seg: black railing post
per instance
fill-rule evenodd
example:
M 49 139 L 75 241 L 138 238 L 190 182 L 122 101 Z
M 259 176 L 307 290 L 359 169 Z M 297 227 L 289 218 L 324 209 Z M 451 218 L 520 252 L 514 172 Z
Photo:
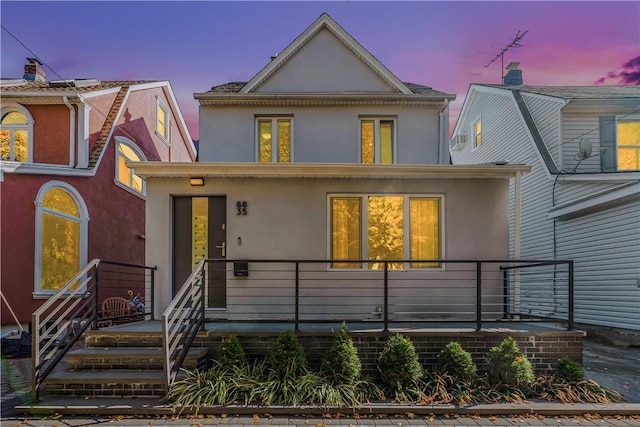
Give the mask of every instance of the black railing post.
M 569 309 L 568 316 L 568 330 L 573 330 L 574 326 L 574 261 L 569 259 L 568 264 L 568 311 Z
M 386 332 L 388 331 L 389 317 L 388 312 L 389 314 L 388 296 L 389 298 L 388 281 L 388 262 L 385 261 L 384 264 L 384 331 Z
M 508 270 L 502 267 L 500 267 L 503 273 L 503 319 L 508 319 L 509 317 L 509 311 L 508 307 L 509 295 L 508 272 Z
M 99 313 L 99 272 L 100 262 L 96 265 L 94 277 L 95 282 L 94 309 L 94 319 L 92 329 L 95 330 L 99 329 L 98 325 Z
M 480 331 L 482 327 L 482 300 L 481 287 L 482 283 L 481 279 L 482 261 L 476 261 L 476 331 Z
M 200 305 L 201 325 L 200 329 L 204 331 L 205 327 L 205 310 L 206 304 L 205 293 L 205 288 L 207 284 L 207 274 L 208 268 L 207 268 L 209 260 L 205 260 L 202 267 L 202 274 L 200 279 L 201 287 L 201 291 L 200 289 L 201 294 L 200 298 L 201 300 Z M 226 262 L 224 265 L 226 271 Z
M 154 310 L 155 300 L 155 271 L 157 268 L 157 266 L 155 266 L 149 270 L 151 275 L 150 280 L 150 284 L 151 290 L 150 288 L 151 307 L 150 305 L 151 311 L 151 315 L 150 320 L 155 320 L 155 314 Z
M 295 311 L 294 316 L 295 328 L 295 332 L 299 332 L 299 262 L 295 262 Z

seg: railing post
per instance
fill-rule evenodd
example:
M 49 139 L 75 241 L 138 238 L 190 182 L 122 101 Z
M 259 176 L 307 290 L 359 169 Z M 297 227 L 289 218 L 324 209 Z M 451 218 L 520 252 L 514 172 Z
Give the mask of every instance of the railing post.
M 98 263 L 95 268 L 94 281 L 95 279 L 94 310 L 94 321 L 92 327 L 93 331 L 99 329 L 98 325 L 99 315 L 99 271 L 100 263 Z
M 508 303 L 509 297 L 508 273 L 508 269 L 501 267 L 503 274 L 503 319 L 508 319 L 509 317 Z
M 389 294 L 388 285 L 388 264 L 385 260 L 384 265 L 384 331 L 387 332 L 388 330 L 389 319 L 388 312 L 388 298 Z
M 204 260 L 202 267 L 202 272 L 200 280 L 201 293 L 200 300 L 201 298 L 200 305 L 200 314 L 202 321 L 201 331 L 205 329 L 205 308 L 206 304 L 205 293 L 205 286 L 207 286 L 207 278 L 208 264 L 209 260 Z M 224 263 L 225 271 L 226 276 L 226 260 Z
M 295 328 L 295 332 L 299 332 L 299 262 L 295 262 L 295 311 L 294 316 Z
M 476 331 L 480 331 L 482 327 L 482 300 L 481 287 L 482 283 L 481 279 L 482 273 L 481 274 L 482 268 L 482 261 L 476 261 Z
M 569 259 L 568 264 L 568 311 L 569 309 L 568 316 L 568 330 L 573 330 L 574 326 L 574 261 Z
M 157 268 L 157 266 L 154 266 L 154 267 L 150 269 L 150 284 L 151 290 L 150 288 L 151 308 L 151 315 L 150 320 L 155 320 L 155 313 L 154 309 L 155 303 L 155 271 Z
M 31 380 L 32 388 L 32 402 L 38 402 L 39 396 L 39 386 L 38 381 L 39 373 L 39 369 L 38 367 L 40 359 L 40 329 L 38 315 L 34 313 L 32 315 L 32 364 Z

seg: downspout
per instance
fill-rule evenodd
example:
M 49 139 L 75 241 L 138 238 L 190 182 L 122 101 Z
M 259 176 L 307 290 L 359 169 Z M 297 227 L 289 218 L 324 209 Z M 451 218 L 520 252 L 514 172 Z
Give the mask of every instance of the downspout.
M 445 98 L 444 104 L 439 112 L 440 128 L 438 151 L 437 155 L 439 164 L 449 164 L 449 161 L 445 162 L 445 153 L 449 154 L 446 148 L 448 146 L 448 137 L 449 133 L 448 112 L 449 100 Z
M 74 127 L 75 121 L 75 108 L 70 104 L 67 96 L 63 96 L 63 101 L 70 111 L 70 145 L 69 162 L 69 166 L 72 167 L 74 166 L 75 158 L 75 125 Z

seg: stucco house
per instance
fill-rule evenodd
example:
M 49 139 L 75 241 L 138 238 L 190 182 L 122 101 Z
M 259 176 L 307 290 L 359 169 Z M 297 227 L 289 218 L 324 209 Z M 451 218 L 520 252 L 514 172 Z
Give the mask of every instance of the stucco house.
M 195 149 L 169 82 L 165 81 L 102 81 L 95 79 L 48 81 L 38 59 L 28 58 L 23 79 L 1 79 L 0 92 L 2 99 L 0 119 L 1 291 L 21 322 L 30 322 L 33 311 L 94 258 L 138 264 L 145 263 L 145 209 L 146 187 L 144 179 L 125 163 L 131 161 L 193 162 L 196 158 Z M 16 324 L 3 301 L 2 324 Z
M 615 340 L 626 336 L 638 343 L 640 328 L 640 86 L 616 86 L 560 87 L 523 85 L 522 72 L 514 63 L 506 76 L 504 85 L 474 84 L 470 86 L 450 143 L 451 158 L 455 165 L 471 165 L 492 162 L 528 164 L 533 170 L 522 179 L 522 229 L 519 242 L 511 232 L 511 256 L 575 259 L 575 319 L 584 329 L 606 331 L 613 328 L 610 335 Z M 510 203 L 512 213 L 515 196 L 512 191 Z M 515 254 L 516 247 L 520 247 L 520 254 Z
M 508 184 L 529 170 L 526 166 L 507 165 L 455 166 L 448 164 L 448 104 L 456 97 L 422 85 L 402 82 L 328 15 L 323 14 L 249 81 L 226 83 L 194 95 L 200 104 L 200 162 L 191 164 L 145 162 L 132 164 L 147 181 L 147 262 L 156 266 L 156 303 L 157 319 L 201 259 L 230 260 L 215 272 L 210 270 L 207 294 L 207 316 L 232 320 L 292 319 L 294 260 L 319 261 L 304 267 L 307 281 L 299 296 L 307 301 L 296 309 L 315 319 L 361 319 L 381 310 L 382 288 L 373 282 L 383 275 L 381 260 L 400 260 L 389 268 L 394 277 L 403 277 L 405 289 L 421 286 L 425 274 L 434 281 L 457 269 L 437 259 L 504 259 L 508 257 Z M 474 291 L 457 301 L 451 298 L 455 281 L 434 286 L 429 297 L 451 311 L 463 300 L 475 307 L 475 273 L 468 271 Z M 396 289 L 395 301 L 401 303 L 403 292 Z M 494 277 L 493 286 L 502 290 L 502 282 Z M 437 260 L 421 263 L 411 260 Z

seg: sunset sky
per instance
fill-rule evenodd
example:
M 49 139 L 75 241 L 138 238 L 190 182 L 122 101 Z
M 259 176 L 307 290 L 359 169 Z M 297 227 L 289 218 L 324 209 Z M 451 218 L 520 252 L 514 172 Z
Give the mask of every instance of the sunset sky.
M 1 78 L 22 77 L 26 57 L 37 57 L 42 61 L 49 80 L 92 78 L 104 80 L 170 80 L 193 139 L 198 139 L 198 105 L 192 94 L 207 91 L 213 86 L 232 81 L 248 81 L 269 62 L 270 56 L 281 51 L 323 13 L 327 13 L 401 80 L 430 86 L 438 90 L 458 95 L 451 108 L 451 119 L 454 124 L 470 83 L 500 83 L 502 72 L 499 58 L 488 67 L 489 62 L 520 32 L 528 31 L 518 47 L 504 55 L 504 66 L 513 61 L 520 62 L 525 85 L 549 85 L 640 84 L 640 1 L 567 1 L 405 1 L 253 1 L 121 1 L 99 2 L 90 1 L 44 2 L 2 0 L 0 4 L 1 34 Z

